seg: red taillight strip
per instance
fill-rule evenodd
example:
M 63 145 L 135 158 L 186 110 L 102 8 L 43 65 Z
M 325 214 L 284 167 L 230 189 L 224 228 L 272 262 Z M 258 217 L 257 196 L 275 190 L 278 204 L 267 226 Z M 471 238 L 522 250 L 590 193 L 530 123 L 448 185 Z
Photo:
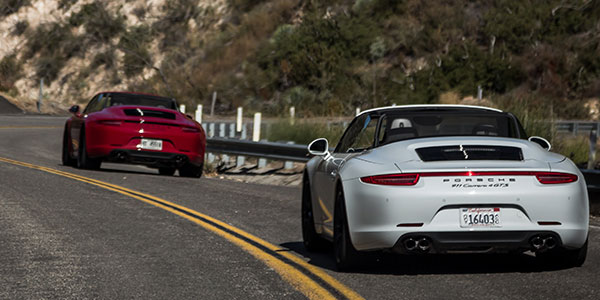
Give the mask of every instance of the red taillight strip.
M 415 185 L 418 181 L 420 177 L 458 177 L 481 176 L 535 176 L 538 181 L 543 184 L 557 184 L 574 182 L 578 180 L 578 176 L 574 174 L 557 172 L 516 171 L 461 171 L 459 172 L 435 172 L 413 173 L 390 174 L 386 175 L 369 176 L 360 178 L 362 182 L 371 184 L 388 185 Z
M 577 181 L 578 178 L 577 175 L 567 173 L 547 172 L 537 172 L 535 175 L 539 182 L 543 184 L 553 184 L 568 183 L 572 182 Z
M 123 123 L 122 122 L 121 120 L 99 120 L 98 123 L 104 125 L 115 126 L 119 126 Z
M 418 182 L 419 178 L 419 174 L 412 173 L 410 174 L 396 174 L 382 175 L 362 177 L 360 180 L 365 183 L 383 185 L 407 186 L 414 185 Z

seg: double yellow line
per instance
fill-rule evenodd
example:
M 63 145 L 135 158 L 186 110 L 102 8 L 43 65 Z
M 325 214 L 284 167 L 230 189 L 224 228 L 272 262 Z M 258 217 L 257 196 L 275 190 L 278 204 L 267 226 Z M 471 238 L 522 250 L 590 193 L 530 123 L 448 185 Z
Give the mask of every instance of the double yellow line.
M 117 185 L 58 170 L 0 157 L 0 161 L 11 164 L 38 170 L 77 180 L 125 195 L 155 206 L 189 220 L 222 237 L 246 251 L 272 268 L 287 282 L 310 299 L 335 299 L 339 298 L 354 299 L 363 299 L 361 296 L 320 269 L 312 265 L 285 249 L 272 244 L 249 233 L 204 214 L 154 196 L 125 188 Z

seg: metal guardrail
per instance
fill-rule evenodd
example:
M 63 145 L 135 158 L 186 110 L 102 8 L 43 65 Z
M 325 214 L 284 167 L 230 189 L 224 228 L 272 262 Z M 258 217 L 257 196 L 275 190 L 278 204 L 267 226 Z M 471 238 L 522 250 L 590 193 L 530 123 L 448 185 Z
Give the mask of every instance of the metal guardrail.
M 581 132 L 585 132 L 588 133 L 593 130 L 600 131 L 600 122 L 590 121 L 555 121 L 554 124 L 556 131 L 563 133 L 567 132 L 572 133 L 576 135 Z
M 303 145 L 269 142 L 256 142 L 245 140 L 212 137 L 207 139 L 207 147 L 206 152 L 255 157 L 279 160 L 302 162 L 307 162 L 311 158 L 308 153 L 307 149 L 307 145 Z

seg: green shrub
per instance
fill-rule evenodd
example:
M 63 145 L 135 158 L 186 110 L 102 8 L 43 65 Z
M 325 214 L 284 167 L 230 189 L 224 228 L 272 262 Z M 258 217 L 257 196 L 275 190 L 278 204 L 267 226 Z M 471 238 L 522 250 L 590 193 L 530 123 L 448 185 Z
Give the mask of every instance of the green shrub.
M 25 32 L 29 26 L 29 25 L 28 21 L 24 20 L 21 20 L 17 22 L 13 28 L 11 35 L 16 36 L 20 36 L 25 33 Z
M 22 7 L 30 4 L 30 0 L 3 0 L 1 4 L 0 5 L 0 17 L 6 16 L 16 12 Z
M 113 50 L 111 49 L 105 50 L 107 51 L 97 53 L 94 57 L 91 63 L 90 67 L 94 69 L 103 66 L 106 68 L 110 68 L 114 66 L 115 64 L 115 54 Z
M 267 133 L 267 140 L 272 141 L 292 141 L 298 144 L 308 144 L 315 139 L 320 138 L 327 138 L 331 146 L 335 146 L 343 133 L 344 127 L 340 124 L 333 124 L 329 126 L 325 123 L 306 122 L 299 120 L 293 124 L 288 120 L 284 120 L 270 125 L 270 128 Z
M 103 2 L 99 1 L 95 1 L 84 5 L 82 7 L 77 13 L 72 14 L 68 21 L 71 26 L 77 27 L 83 25 L 87 33 L 88 40 L 94 43 L 106 43 L 113 37 L 125 30 L 125 26 L 124 17 L 119 14 L 115 14 L 107 10 Z
M 124 71 L 127 76 L 133 76 L 139 74 L 144 68 L 152 65 L 152 59 L 147 47 L 152 40 L 150 28 L 148 26 L 142 25 L 130 28 L 123 34 L 118 44 L 119 49 L 124 50 L 123 65 Z
M 22 65 L 17 59 L 15 54 L 11 54 L 13 55 L 8 55 L 4 57 L 0 61 L 0 91 L 8 91 L 13 88 L 14 84 L 20 77 L 22 73 Z
M 586 136 L 574 136 L 567 134 L 563 135 L 560 135 L 555 138 L 552 144 L 552 151 L 564 155 L 568 157 L 576 164 L 581 166 L 585 165 L 588 161 L 589 157 L 589 138 Z

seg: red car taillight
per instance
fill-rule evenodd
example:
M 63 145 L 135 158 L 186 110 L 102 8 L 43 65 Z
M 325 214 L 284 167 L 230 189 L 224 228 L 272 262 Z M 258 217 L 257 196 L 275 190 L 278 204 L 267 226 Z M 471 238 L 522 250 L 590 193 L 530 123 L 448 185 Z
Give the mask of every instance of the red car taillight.
M 383 185 L 409 186 L 417 183 L 420 177 L 459 177 L 482 176 L 535 176 L 538 181 L 543 184 L 557 184 L 574 182 L 578 180 L 578 176 L 573 174 L 556 172 L 542 172 L 520 171 L 491 171 L 487 172 L 473 171 L 467 171 L 463 172 L 440 172 L 420 173 L 398 174 L 379 175 L 363 177 L 360 180 L 365 183 Z
M 372 184 L 384 185 L 407 186 L 415 185 L 419 179 L 419 174 L 390 174 L 388 175 L 382 175 L 363 177 L 361 179 L 362 182 Z
M 553 184 L 568 183 L 577 181 L 578 177 L 577 175 L 565 173 L 551 172 L 537 172 L 535 175 L 538 181 L 543 184 Z
M 115 120 L 101 120 L 97 122 L 103 125 L 114 126 L 120 126 L 122 122 L 123 121 Z

